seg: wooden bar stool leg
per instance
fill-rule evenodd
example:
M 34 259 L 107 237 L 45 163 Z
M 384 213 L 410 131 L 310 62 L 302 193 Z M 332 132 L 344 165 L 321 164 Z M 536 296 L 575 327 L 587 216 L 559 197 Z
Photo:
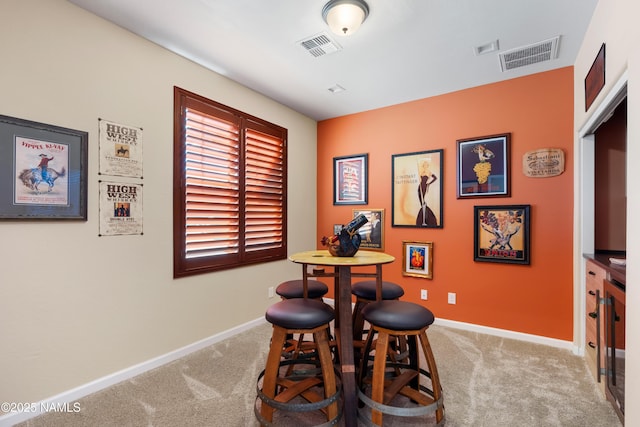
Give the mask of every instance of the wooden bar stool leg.
M 372 392 L 372 399 L 377 402 L 384 402 L 384 382 L 386 363 L 385 357 L 375 357 L 374 362 Z M 379 331 L 378 334 L 376 348 L 376 355 L 386 355 L 387 353 L 389 341 L 389 335 L 384 331 Z M 377 425 L 382 425 L 382 413 L 376 410 L 372 410 L 372 421 Z M 382 379 L 379 382 L 378 379 Z
M 328 398 L 334 394 L 337 389 L 333 364 L 329 347 L 327 328 L 314 333 L 315 342 L 316 342 L 318 350 L 318 357 L 320 361 L 324 383 L 324 394 L 325 398 Z M 327 420 L 329 421 L 337 417 L 338 411 L 338 403 L 334 402 L 327 407 Z
M 362 316 L 361 311 L 365 303 L 357 299 L 354 307 L 353 314 L 353 331 L 354 341 L 362 340 L 364 331 L 364 320 Z
M 431 378 L 431 388 L 433 392 L 433 398 L 435 402 L 439 401 L 442 395 L 442 391 L 436 364 L 428 338 L 425 331 L 421 332 L 419 336 L 423 351 Z M 436 411 L 436 422 L 440 423 L 444 416 L 444 411 L 441 404 Z
M 276 383 L 280 366 L 281 354 L 287 335 L 286 329 L 280 327 L 274 326 L 271 345 L 266 364 L 265 373 L 263 381 L 262 391 L 268 398 L 273 399 L 276 394 Z M 274 408 L 263 402 L 261 406 L 261 415 L 270 422 L 272 421 L 273 417 Z

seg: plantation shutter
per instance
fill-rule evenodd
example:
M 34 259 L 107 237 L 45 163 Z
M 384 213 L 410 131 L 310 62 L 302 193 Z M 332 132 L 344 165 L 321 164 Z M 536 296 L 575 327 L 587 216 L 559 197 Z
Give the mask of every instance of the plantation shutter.
M 174 278 L 255 263 L 286 259 L 286 186 L 286 146 L 287 130 L 282 128 L 175 87 L 174 125 Z
M 185 257 L 189 258 L 230 254 L 237 254 L 239 250 L 240 220 L 239 215 L 240 197 L 239 166 L 240 162 L 239 147 L 239 128 L 236 124 L 197 112 L 191 109 L 186 109 L 185 172 L 186 189 L 185 193 L 186 207 L 185 211 L 186 239 Z
M 284 165 L 283 160 L 284 142 L 282 138 L 271 135 L 250 128 L 246 130 L 245 189 L 245 244 L 247 253 L 268 249 L 275 249 L 282 248 L 283 242 Z

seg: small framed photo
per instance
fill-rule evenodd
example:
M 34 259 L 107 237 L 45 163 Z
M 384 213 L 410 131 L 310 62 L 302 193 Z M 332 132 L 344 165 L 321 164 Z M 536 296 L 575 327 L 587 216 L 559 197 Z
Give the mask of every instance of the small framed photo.
M 474 206 L 474 261 L 520 264 L 530 264 L 530 205 L 504 205 L 500 206 Z
M 359 154 L 350 156 L 336 157 L 333 159 L 334 185 L 334 196 L 333 205 L 365 205 L 368 201 L 368 154 Z
M 443 149 L 429 151 L 392 155 L 392 227 L 431 228 L 443 228 Z
M 353 209 L 353 218 L 355 218 L 362 213 L 369 221 L 358 230 L 362 240 L 360 247 L 362 249 L 377 250 L 384 251 L 384 209 L 373 209 L 365 210 Z
M 419 277 L 429 279 L 433 279 L 433 242 L 403 241 L 403 252 L 402 275 L 405 276 Z
M 510 133 L 476 138 L 457 140 L 457 198 L 494 197 L 510 197 L 510 185 L 509 174 L 510 162 L 509 158 L 510 150 Z
M 0 115 L 0 219 L 46 219 L 87 220 L 87 186 L 88 132 L 76 130 Z

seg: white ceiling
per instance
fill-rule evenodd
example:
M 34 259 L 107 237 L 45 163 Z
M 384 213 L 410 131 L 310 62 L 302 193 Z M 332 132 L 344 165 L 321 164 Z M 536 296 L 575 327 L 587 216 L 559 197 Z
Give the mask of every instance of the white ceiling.
M 370 9 L 369 17 L 355 34 L 349 37 L 337 36 L 330 32 L 320 14 L 327 0 L 68 0 L 73 3 L 114 23 L 317 120 L 327 119 L 572 65 L 598 0 L 366 0 Z M 560 35 L 559 53 L 556 59 L 502 72 L 498 53 L 547 40 Z M 343 49 L 316 58 L 300 45 L 299 41 L 325 33 Z M 499 51 L 476 56 L 475 48 L 498 39 Z M 346 88 L 343 92 L 333 93 L 328 89 L 337 85 Z

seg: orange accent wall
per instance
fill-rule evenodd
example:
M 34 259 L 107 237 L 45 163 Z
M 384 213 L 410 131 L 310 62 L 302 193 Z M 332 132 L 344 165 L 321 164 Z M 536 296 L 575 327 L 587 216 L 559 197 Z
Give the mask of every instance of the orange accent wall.
M 317 196 L 318 214 L 317 247 L 322 236 L 332 234 L 333 224 L 343 224 L 351 220 L 353 209 L 384 209 L 384 251 L 396 257 L 396 261 L 383 267 L 384 278 L 402 285 L 405 289 L 405 300 L 424 304 L 440 318 L 571 341 L 573 316 L 573 66 L 561 69 L 319 122 L 318 127 L 318 181 Z M 391 155 L 436 149 L 444 149 L 443 184 L 443 229 L 428 229 L 391 227 Z M 456 140 L 511 132 L 511 196 L 507 198 L 478 198 L 458 200 L 456 196 Z M 474 205 L 531 204 L 531 265 L 477 262 L 473 258 L 473 219 Z M 333 157 L 369 153 L 368 206 L 333 206 Z M 522 158 L 525 152 L 540 148 L 562 148 L 565 153 L 565 172 L 559 176 L 548 178 L 528 178 L 522 174 Z M 402 240 L 430 241 L 434 243 L 433 280 L 402 276 Z M 454 306 L 447 303 L 447 292 L 457 293 L 457 302 Z M 420 301 L 420 289 L 428 289 L 428 301 Z

